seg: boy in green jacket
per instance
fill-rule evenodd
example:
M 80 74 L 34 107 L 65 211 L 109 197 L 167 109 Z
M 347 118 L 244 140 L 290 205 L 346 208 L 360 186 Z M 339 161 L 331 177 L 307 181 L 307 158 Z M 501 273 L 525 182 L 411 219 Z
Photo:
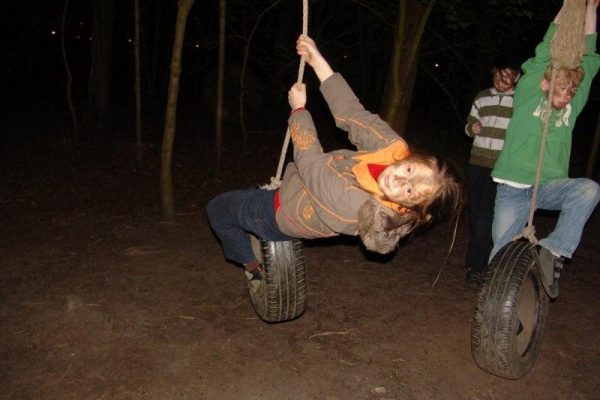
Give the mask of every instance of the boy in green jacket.
M 584 31 L 588 52 L 584 54 L 581 66 L 574 69 L 561 68 L 557 74 L 552 100 L 550 116 L 544 114 L 548 100 L 552 70 L 549 45 L 557 26 L 558 16 L 550 26 L 542 42 L 536 48 L 535 56 L 524 63 L 522 67 L 524 74 L 517 86 L 514 98 L 513 115 L 508 127 L 503 149 L 492 173 L 494 181 L 499 183 L 496 196 L 492 232 L 494 245 L 490 257 L 490 261 L 497 252 L 521 232 L 528 219 L 529 209 L 535 178 L 539 148 L 546 120 L 549 116 L 547 137 L 536 208 L 561 211 L 554 231 L 547 237 L 539 241 L 538 254 L 543 276 L 544 287 L 551 298 L 556 298 L 558 294 L 558 278 L 565 257 L 571 258 L 579 243 L 584 226 L 600 199 L 600 189 L 598 183 L 585 178 L 568 178 L 568 171 L 573 127 L 588 98 L 592 81 L 600 66 L 600 56 L 596 52 L 596 14 L 600 0 L 587 0 Z

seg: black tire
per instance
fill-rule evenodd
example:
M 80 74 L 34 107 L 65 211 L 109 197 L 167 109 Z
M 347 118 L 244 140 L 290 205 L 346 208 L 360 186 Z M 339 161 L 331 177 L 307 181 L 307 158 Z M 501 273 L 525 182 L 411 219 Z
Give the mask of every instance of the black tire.
M 531 243 L 522 241 L 513 241 L 500 250 L 491 263 L 483 277 L 482 286 L 477 296 L 476 306 L 472 321 L 471 342 L 472 355 L 477 365 L 488 373 L 507 379 L 518 379 L 530 372 L 536 361 L 540 351 L 542 337 L 548 314 L 549 299 L 543 288 L 539 271 L 534 254 L 535 249 Z
M 256 256 L 263 266 L 265 279 L 256 286 L 250 281 L 248 289 L 252 305 L 258 316 L 266 322 L 280 322 L 292 320 L 302 315 L 306 308 L 307 301 L 306 288 L 306 267 L 302 241 L 297 239 L 286 241 L 267 241 L 261 240 L 250 234 L 253 249 Z

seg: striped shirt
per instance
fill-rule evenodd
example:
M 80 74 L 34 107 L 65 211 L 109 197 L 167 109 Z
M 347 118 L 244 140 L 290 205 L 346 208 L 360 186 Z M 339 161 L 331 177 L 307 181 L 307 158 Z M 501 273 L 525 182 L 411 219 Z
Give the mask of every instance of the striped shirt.
M 474 138 L 471 154 L 469 161 L 472 164 L 489 168 L 493 168 L 503 146 L 507 127 L 512 115 L 514 90 L 510 90 L 500 94 L 494 87 L 482 91 L 476 96 L 467 119 L 467 123 L 465 129 L 467 136 Z M 473 134 L 472 129 L 473 124 L 479 121 L 482 127 L 481 132 L 477 135 Z

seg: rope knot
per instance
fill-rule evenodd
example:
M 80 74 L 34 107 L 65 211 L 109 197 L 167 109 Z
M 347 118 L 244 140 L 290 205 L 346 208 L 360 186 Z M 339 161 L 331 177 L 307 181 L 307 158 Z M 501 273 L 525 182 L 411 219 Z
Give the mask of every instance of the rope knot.
M 260 186 L 261 189 L 274 190 L 278 189 L 281 185 L 282 181 L 279 179 L 275 177 L 271 177 L 271 180 L 269 184 L 265 184 Z
M 533 244 L 537 244 L 539 242 L 538 241 L 535 235 L 535 227 L 532 225 L 528 226 L 526 226 L 523 230 L 522 236 L 526 238 Z

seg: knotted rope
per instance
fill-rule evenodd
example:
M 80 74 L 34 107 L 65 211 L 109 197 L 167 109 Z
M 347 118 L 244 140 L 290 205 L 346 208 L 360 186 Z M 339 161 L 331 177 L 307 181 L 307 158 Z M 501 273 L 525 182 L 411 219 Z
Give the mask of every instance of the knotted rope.
M 276 175 L 272 177 L 270 183 L 262 186 L 262 188 L 273 190 L 279 188 L 281 184 L 281 177 L 290 139 L 290 128 L 288 125 L 281 152 Z M 308 0 L 303 0 L 303 10 L 302 33 L 303 35 L 307 35 L 308 31 Z M 302 55 L 300 62 L 298 71 L 297 82 L 302 84 L 305 67 L 305 57 Z
M 537 198 L 543 163 L 543 160 L 552 113 L 552 104 L 554 89 L 559 68 L 573 69 L 582 64 L 582 57 L 587 51 L 584 38 L 585 0 L 565 0 L 556 21 L 558 25 L 550 44 L 550 51 L 552 63 L 552 73 L 548 91 L 548 99 L 540 118 L 544 125 L 538 156 L 534 185 L 531 199 L 527 226 L 513 240 L 524 237 L 534 244 L 538 243 L 535 233 L 535 228 L 533 224 L 533 219 L 537 206 Z

